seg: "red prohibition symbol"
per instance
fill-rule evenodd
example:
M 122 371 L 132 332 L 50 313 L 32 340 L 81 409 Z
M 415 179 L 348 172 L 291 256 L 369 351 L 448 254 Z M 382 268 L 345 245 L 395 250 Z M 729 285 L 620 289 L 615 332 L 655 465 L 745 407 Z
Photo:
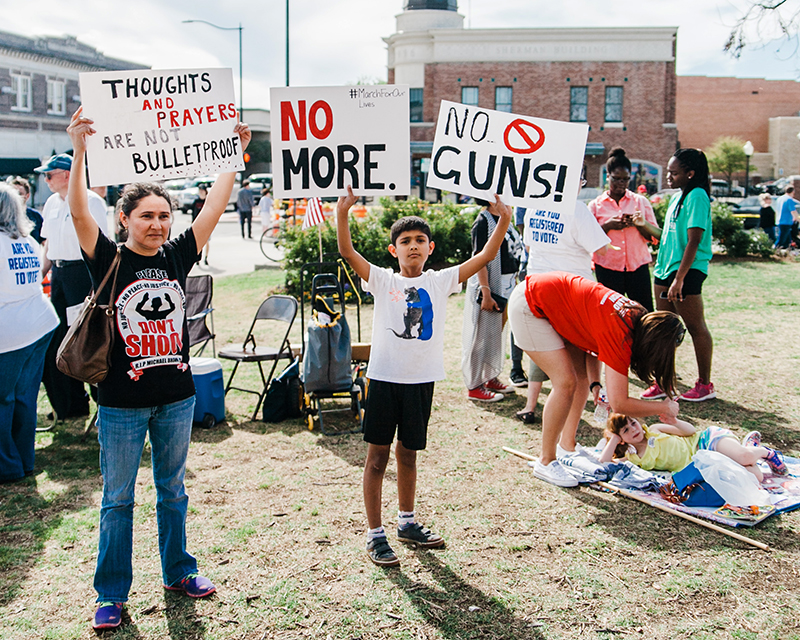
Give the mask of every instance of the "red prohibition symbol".
M 516 119 L 509 124 L 505 130 L 504 135 L 504 142 L 506 147 L 512 152 L 520 154 L 530 154 L 538 150 L 544 144 L 545 138 L 544 131 L 538 126 L 528 121 L 521 119 Z M 529 146 L 525 147 L 517 147 L 513 146 L 509 139 L 510 133 L 514 133 L 520 138 Z M 534 142 L 528 129 L 534 130 L 537 139 Z

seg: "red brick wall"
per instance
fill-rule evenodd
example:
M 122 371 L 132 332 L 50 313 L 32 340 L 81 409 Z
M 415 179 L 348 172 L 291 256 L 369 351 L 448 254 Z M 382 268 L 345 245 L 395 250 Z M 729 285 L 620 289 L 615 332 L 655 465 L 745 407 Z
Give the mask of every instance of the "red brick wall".
M 800 83 L 794 81 L 695 76 L 677 77 L 677 119 L 680 143 L 684 147 L 708 148 L 721 136 L 732 136 L 751 141 L 756 152 L 768 152 L 769 117 L 797 116 L 800 111 Z
M 436 122 L 440 100 L 461 101 L 461 87 L 479 86 L 479 107 L 493 109 L 495 105 L 494 87 L 513 86 L 513 112 L 558 120 L 569 120 L 570 86 L 589 86 L 588 122 L 590 129 L 588 141 L 604 143 L 606 153 L 615 146 L 625 147 L 629 157 L 653 162 L 664 167 L 676 146 L 676 129 L 664 129 L 663 124 L 675 122 L 675 63 L 655 62 L 509 62 L 505 63 L 438 63 L 426 65 L 424 93 L 424 121 Z M 623 129 L 604 128 L 605 86 L 620 86 L 624 87 L 623 110 Z M 605 155 L 587 158 L 589 185 L 597 185 L 600 168 L 606 159 Z M 433 140 L 434 128 L 411 127 L 412 140 Z M 389 81 L 395 76 L 390 68 Z

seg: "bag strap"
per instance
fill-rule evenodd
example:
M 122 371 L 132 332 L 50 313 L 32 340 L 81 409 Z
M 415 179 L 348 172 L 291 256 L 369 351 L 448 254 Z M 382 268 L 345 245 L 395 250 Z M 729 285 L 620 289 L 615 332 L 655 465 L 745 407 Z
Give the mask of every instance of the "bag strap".
M 110 301 L 108 315 L 113 315 L 113 300 L 116 289 L 117 276 L 120 262 L 121 260 L 121 252 L 119 247 L 117 247 L 117 251 L 114 259 L 103 279 L 97 289 L 92 296 L 90 303 L 91 306 L 96 306 L 99 296 L 105 287 L 113 272 L 114 276 L 109 301 Z

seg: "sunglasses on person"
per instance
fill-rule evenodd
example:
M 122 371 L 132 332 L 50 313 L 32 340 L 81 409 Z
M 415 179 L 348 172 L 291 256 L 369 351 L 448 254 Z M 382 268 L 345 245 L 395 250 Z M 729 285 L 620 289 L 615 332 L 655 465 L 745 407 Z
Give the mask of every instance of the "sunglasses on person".
M 47 181 L 51 180 L 53 176 L 57 173 L 63 173 L 66 171 L 64 170 L 55 170 L 53 171 L 44 173 L 44 179 Z

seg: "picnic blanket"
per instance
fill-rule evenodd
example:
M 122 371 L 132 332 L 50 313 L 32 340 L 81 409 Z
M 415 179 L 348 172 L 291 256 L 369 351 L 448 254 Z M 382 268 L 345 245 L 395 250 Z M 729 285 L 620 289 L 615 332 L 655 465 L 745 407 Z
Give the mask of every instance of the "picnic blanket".
M 754 526 L 772 515 L 800 508 L 800 459 L 784 456 L 789 474 L 782 476 L 774 476 L 765 462 L 758 463 L 764 474 L 763 488 L 769 493 L 772 504 L 763 506 L 755 510 L 728 506 L 718 507 L 689 507 L 668 501 L 658 493 L 659 487 L 669 482 L 671 474 L 664 472 L 653 473 L 636 467 L 629 462 L 601 463 L 597 460 L 602 449 L 591 449 L 579 447 L 576 454 L 558 458 L 559 462 L 582 483 L 604 490 L 597 482 L 606 482 L 612 486 L 627 490 L 646 501 L 663 507 L 733 527 Z

